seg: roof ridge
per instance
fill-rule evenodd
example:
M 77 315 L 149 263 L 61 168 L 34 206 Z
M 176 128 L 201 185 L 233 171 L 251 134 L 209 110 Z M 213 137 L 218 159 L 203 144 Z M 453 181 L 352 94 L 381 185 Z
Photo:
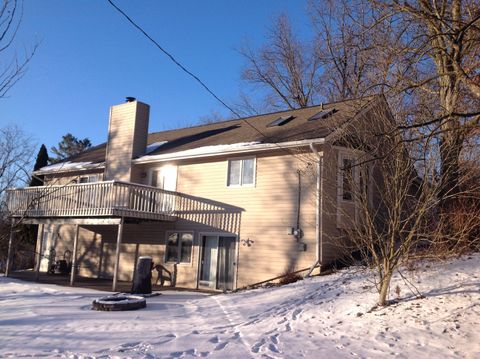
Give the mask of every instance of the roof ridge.
M 195 128 L 207 126 L 211 126 L 236 121 L 245 121 L 252 118 L 259 117 L 288 112 L 296 111 L 300 111 L 322 106 L 329 106 L 335 104 L 343 103 L 362 100 L 366 99 L 373 100 L 371 99 L 381 96 L 379 95 L 370 95 L 366 96 L 357 98 L 351 98 L 343 100 L 334 101 L 326 103 L 322 103 L 294 109 L 288 109 L 277 111 L 270 112 L 238 118 L 215 122 L 184 127 L 180 127 L 172 129 L 148 133 L 148 135 L 153 135 L 161 133 L 176 131 L 181 129 L 190 128 Z

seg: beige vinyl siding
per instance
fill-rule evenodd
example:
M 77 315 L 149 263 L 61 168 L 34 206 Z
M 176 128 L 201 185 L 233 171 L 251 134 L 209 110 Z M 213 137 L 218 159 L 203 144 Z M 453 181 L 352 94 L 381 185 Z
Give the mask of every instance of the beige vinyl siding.
M 111 225 L 80 225 L 77 258 L 77 262 L 79 270 L 79 275 L 90 277 L 113 278 L 117 234 L 117 226 Z M 172 229 L 172 223 L 151 222 L 140 224 L 125 224 L 121 248 L 119 280 L 132 280 L 135 260 L 140 256 L 151 256 L 155 263 L 163 262 L 165 243 L 165 232 Z M 54 246 L 56 251 L 57 259 L 63 259 L 63 255 L 66 250 L 73 251 L 73 242 L 75 227 L 71 225 L 50 225 L 45 229 L 54 232 Z M 194 280 L 183 278 L 179 273 L 178 286 L 194 286 Z
M 313 264 L 316 259 L 315 214 L 315 196 L 316 182 L 312 176 L 302 175 L 302 191 L 300 221 L 300 227 L 304 233 L 300 242 L 307 244 L 307 252 L 298 251 L 298 243 L 294 237 L 287 234 L 287 228 L 296 226 L 298 186 L 297 169 L 302 169 L 306 164 L 292 155 L 284 154 L 265 153 L 256 156 L 256 173 L 255 186 L 243 187 L 227 187 L 228 157 L 207 161 L 193 161 L 189 163 L 178 163 L 177 191 L 191 196 L 208 204 L 213 203 L 224 209 L 224 214 L 214 216 L 207 213 L 184 215 L 174 225 L 177 230 L 193 230 L 195 234 L 194 265 L 190 268 L 192 276 L 196 274 L 198 263 L 199 234 L 210 232 L 229 232 L 239 235 L 238 246 L 239 257 L 237 263 L 238 276 L 237 288 L 280 275 L 288 268 L 303 269 Z
M 99 175 L 100 181 L 104 180 L 103 179 L 103 170 L 97 170 L 79 171 L 64 173 L 60 173 L 52 175 L 48 175 L 44 177 L 44 186 L 59 185 L 66 185 L 79 182 L 79 178 L 83 176 L 94 175 Z
M 316 172 L 311 172 L 316 166 L 316 159 L 310 154 L 306 153 L 296 156 L 278 151 L 255 155 L 255 186 L 227 187 L 228 157 L 177 162 L 177 191 L 196 204 L 190 213 L 179 214 L 179 218 L 175 223 L 145 222 L 138 224 L 126 224 L 120 258 L 119 280 L 131 280 L 136 258 L 142 255 L 151 255 L 154 262 L 163 264 L 177 276 L 176 286 L 196 288 L 202 233 L 230 233 L 237 236 L 237 288 L 272 278 L 282 274 L 288 269 L 304 269 L 310 267 L 317 260 L 316 225 Z M 81 226 L 79 246 L 79 258 L 80 274 L 89 276 L 112 277 L 113 273 L 116 244 L 117 226 Z M 341 234 L 337 227 L 337 150 L 325 145 L 324 156 L 324 242 L 323 259 L 325 264 L 340 256 L 342 250 L 337 244 Z M 164 262 L 166 234 L 167 230 L 193 231 L 192 263 L 175 265 Z M 303 232 L 303 237 L 297 241 L 294 236 L 287 234 L 287 228 L 296 227 L 298 199 L 298 175 L 297 170 L 301 170 L 300 228 Z M 73 249 L 73 226 L 63 225 L 61 231 L 64 248 Z M 137 166 L 135 171 L 142 182 L 149 185 L 147 172 L 159 164 Z M 68 184 L 75 176 L 63 176 L 61 180 Z M 299 250 L 299 243 L 306 244 L 306 251 Z M 59 247 L 58 255 L 63 250 Z

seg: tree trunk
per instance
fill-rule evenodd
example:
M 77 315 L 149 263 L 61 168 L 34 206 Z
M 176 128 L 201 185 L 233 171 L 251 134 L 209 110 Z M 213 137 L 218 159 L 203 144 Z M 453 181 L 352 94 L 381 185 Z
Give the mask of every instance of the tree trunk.
M 391 278 L 393 274 L 391 270 L 386 270 L 384 273 L 383 278 L 381 278 L 381 283 L 379 295 L 379 299 L 378 304 L 381 306 L 386 306 L 387 304 L 387 298 L 389 290 Z
M 441 164 L 441 176 L 440 199 L 440 205 L 442 210 L 447 212 L 453 209 L 456 197 L 459 192 L 459 158 L 462 145 L 462 141 L 459 134 L 448 133 L 448 138 L 443 138 L 440 148 Z

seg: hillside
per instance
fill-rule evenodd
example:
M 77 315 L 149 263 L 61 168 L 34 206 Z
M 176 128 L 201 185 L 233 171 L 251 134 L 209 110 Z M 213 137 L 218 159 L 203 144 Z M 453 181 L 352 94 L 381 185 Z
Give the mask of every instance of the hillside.
M 103 294 L 96 291 L 78 288 L 67 288 L 23 282 L 1 277 L 0 285 L 0 357 L 18 357 L 22 356 L 84 358 L 128 357 L 139 358 L 176 358 L 185 357 L 240 358 L 259 357 L 280 358 L 359 357 L 382 358 L 389 356 L 404 358 L 422 357 L 439 358 L 480 358 L 480 254 L 441 263 L 422 263 L 413 271 L 401 272 L 426 298 L 417 300 L 397 273 L 393 283 L 391 297 L 396 298 L 396 285 L 400 290 L 399 302 L 388 307 L 372 310 L 376 299 L 374 288 L 366 273 L 357 269 L 342 271 L 332 275 L 308 279 L 287 286 L 253 290 L 233 294 L 210 296 L 203 294 L 183 292 L 165 292 L 160 296 L 147 299 L 148 307 L 144 310 L 128 312 L 95 312 L 90 310 L 90 302 Z

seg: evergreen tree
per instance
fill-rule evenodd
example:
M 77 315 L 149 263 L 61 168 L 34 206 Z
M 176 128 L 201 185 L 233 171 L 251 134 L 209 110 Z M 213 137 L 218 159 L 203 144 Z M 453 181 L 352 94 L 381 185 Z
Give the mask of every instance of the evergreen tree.
M 81 140 L 77 138 L 70 133 L 65 134 L 67 135 L 62 136 L 62 140 L 58 143 L 58 148 L 54 146 L 51 148 L 51 152 L 57 156 L 49 159 L 51 163 L 56 163 L 75 155 L 78 154 L 91 147 L 91 143 L 89 139 L 85 138 Z
M 42 144 L 39 151 L 37 155 L 36 161 L 34 166 L 33 171 L 36 171 L 43 167 L 47 166 L 48 164 L 49 159 L 48 152 L 46 146 Z M 30 182 L 30 186 L 39 186 L 43 185 L 43 181 L 40 178 L 31 176 L 33 177 L 32 178 Z

